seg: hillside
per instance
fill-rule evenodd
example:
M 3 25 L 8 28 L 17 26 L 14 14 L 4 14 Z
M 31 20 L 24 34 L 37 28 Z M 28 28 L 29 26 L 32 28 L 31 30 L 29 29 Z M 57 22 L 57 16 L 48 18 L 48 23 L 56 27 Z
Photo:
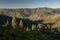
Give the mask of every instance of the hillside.
M 56 15 L 52 15 L 47 17 L 43 19 L 46 24 L 46 22 L 49 23 L 54 23 L 52 26 L 52 28 L 58 27 L 60 30 L 60 14 L 54 14 Z

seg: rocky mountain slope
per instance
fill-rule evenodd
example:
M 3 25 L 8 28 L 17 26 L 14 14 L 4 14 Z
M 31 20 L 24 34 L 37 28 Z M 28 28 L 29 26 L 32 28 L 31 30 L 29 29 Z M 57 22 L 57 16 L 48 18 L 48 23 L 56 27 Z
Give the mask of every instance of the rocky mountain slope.
M 51 26 L 53 27 L 57 27 L 60 28 L 60 9 L 58 7 L 57 9 L 49 8 L 43 7 L 45 8 L 29 8 L 21 9 L 23 8 L 19 9 L 0 9 L 0 20 L 5 20 L 1 18 L 2 15 L 9 16 L 9 17 L 16 16 L 18 18 L 31 20 L 32 21 L 43 20 L 44 23 L 55 23 Z M 5 16 L 5 18 L 6 18 L 6 17 Z
M 39 20 L 51 15 L 53 15 L 57 13 L 58 14 L 59 13 L 58 10 L 50 8 L 44 8 L 46 7 L 42 8 L 31 8 L 19 9 L 0 9 L 0 15 L 12 16 L 11 17 L 14 15 L 18 18 L 20 18 L 29 19 L 34 21 L 35 20 Z

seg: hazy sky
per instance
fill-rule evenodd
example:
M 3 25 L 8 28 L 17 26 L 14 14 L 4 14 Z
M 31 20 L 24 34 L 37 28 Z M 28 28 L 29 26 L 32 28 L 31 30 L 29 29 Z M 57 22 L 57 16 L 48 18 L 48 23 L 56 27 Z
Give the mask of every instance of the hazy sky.
M 60 0 L 0 0 L 0 8 L 30 8 L 43 7 L 47 7 L 56 8 L 60 8 Z

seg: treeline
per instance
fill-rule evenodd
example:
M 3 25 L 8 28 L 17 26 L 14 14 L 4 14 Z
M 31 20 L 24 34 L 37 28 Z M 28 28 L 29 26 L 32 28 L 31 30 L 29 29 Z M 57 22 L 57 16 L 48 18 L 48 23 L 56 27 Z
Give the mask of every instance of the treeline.
M 31 23 L 29 28 L 29 26 L 24 24 L 23 22 L 25 22 L 23 20 L 17 21 L 17 18 L 14 16 L 12 16 L 12 20 L 10 21 L 8 20 L 2 24 L 1 25 L 1 26 L 6 27 L 13 28 L 13 29 L 17 28 L 28 31 L 33 30 L 40 28 L 41 27 L 39 27 L 34 24 L 31 25 Z
M 44 29 L 48 30 L 55 29 L 53 30 L 58 30 L 57 26 L 56 28 L 52 28 L 51 25 L 54 23 L 44 23 L 40 24 L 30 23 L 31 24 L 28 23 L 30 25 L 25 24 L 28 22 L 26 21 L 24 24 L 25 19 L 24 22 L 22 19 L 18 21 L 16 17 L 16 15 L 15 17 L 13 14 L 12 19 L 11 21 L 8 20 L 2 24 L 1 25 L 1 26 L 6 27 L 15 28 L 13 29 L 17 28 L 28 31 L 33 30 L 38 30 L 43 29 L 44 31 Z
M 4 23 L 0 24 L 3 27 L 13 28 L 13 29 L 16 29 L 16 28 L 21 30 L 24 30 L 24 31 L 39 31 L 39 30 L 42 30 L 47 32 L 58 32 L 59 31 L 59 28 L 55 27 L 54 29 L 53 27 L 51 26 L 53 23 L 41 23 L 41 21 L 38 21 L 38 23 L 36 21 L 34 22 L 32 21 L 30 22 L 29 20 L 27 21 L 27 20 L 19 19 L 18 21 L 17 19 L 16 16 L 13 15 L 10 21 L 10 19 L 8 20 L 8 19 L 5 22 L 3 21 Z M 31 22 L 33 22 L 31 23 Z M 40 23 L 39 22 L 40 22 Z
M 0 24 L 0 40 L 60 40 L 60 34 L 58 32 L 56 35 L 57 30 L 56 32 L 56 29 L 54 34 L 51 33 L 51 26 L 49 25 L 43 26 L 45 25 L 41 26 L 37 26 L 39 25 L 36 26 L 35 24 L 32 24 L 30 27 L 28 26 L 25 27 L 23 21 L 24 20 L 20 20 L 18 24 L 17 20 L 15 16 L 12 16 L 12 18 L 11 23 L 8 19 L 4 24 Z M 43 27 L 43 28 L 42 29 L 42 27 Z M 50 30 L 50 31 L 49 32 L 49 30 Z

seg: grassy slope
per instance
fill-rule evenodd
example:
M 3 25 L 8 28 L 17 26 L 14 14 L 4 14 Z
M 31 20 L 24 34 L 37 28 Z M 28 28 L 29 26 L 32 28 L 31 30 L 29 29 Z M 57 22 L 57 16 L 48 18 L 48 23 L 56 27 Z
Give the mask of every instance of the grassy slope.
M 49 16 L 42 20 L 44 20 L 44 22 L 50 23 L 48 22 L 53 23 L 55 23 L 51 26 L 53 27 L 57 27 L 60 28 L 60 14 L 57 14 Z

